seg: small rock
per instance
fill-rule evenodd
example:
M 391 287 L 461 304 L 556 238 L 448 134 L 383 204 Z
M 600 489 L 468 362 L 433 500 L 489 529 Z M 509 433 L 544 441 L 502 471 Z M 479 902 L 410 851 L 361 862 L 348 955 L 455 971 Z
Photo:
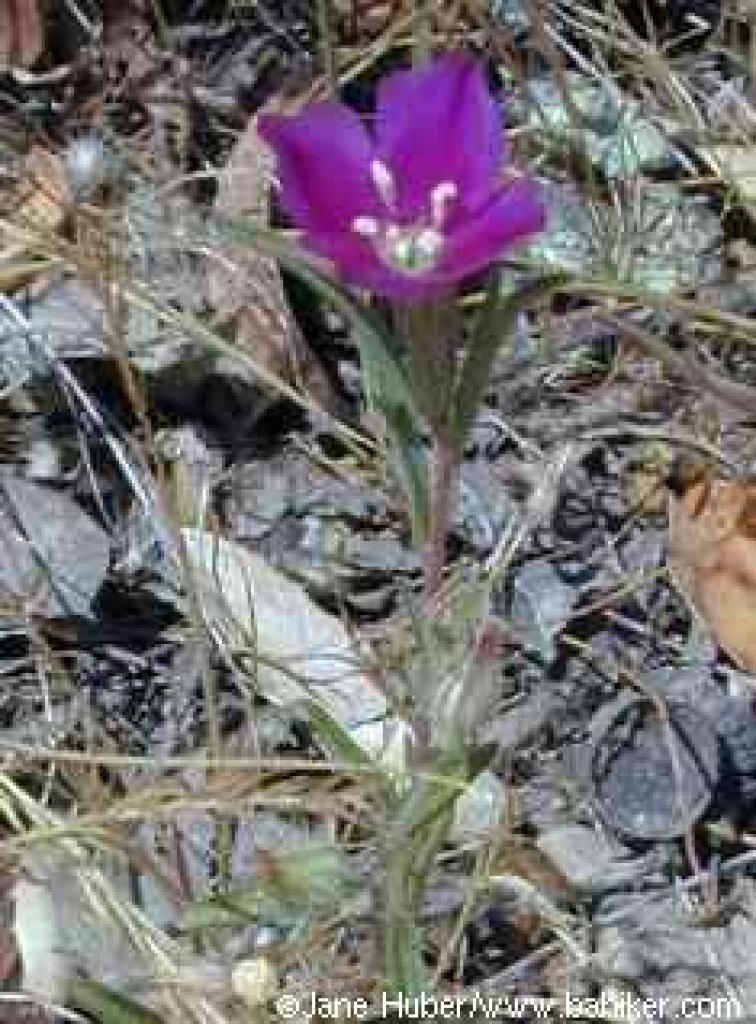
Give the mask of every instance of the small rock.
M 3 541 L 0 551 L 0 589 L 12 598 L 31 605 L 38 614 L 50 617 L 89 614 L 92 601 L 102 585 L 109 562 L 110 547 L 107 533 L 72 500 L 58 491 L 7 473 L 0 478 L 0 531 Z
M 512 618 L 516 627 L 523 631 L 523 641 L 542 653 L 549 661 L 553 656 L 553 640 L 567 622 L 577 599 L 577 591 L 565 582 L 549 560 L 537 559 L 524 564 L 517 572 L 514 584 L 514 595 L 512 605 Z
M 591 728 L 593 741 L 590 772 L 595 808 L 608 826 L 627 836 L 648 840 L 668 839 L 681 835 L 704 814 L 710 803 L 719 779 L 720 745 L 716 733 L 707 717 L 690 704 L 680 701 L 666 703 L 667 721 L 663 720 L 651 699 L 629 694 L 622 694 L 594 716 Z
M 454 840 L 461 840 L 488 835 L 494 831 L 500 819 L 505 801 L 505 789 L 500 779 L 492 771 L 483 771 L 477 776 L 456 801 L 454 817 L 451 833 Z

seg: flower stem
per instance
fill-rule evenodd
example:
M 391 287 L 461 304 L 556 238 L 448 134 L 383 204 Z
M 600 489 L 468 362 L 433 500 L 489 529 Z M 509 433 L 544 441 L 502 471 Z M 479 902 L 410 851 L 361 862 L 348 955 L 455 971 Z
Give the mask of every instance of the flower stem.
M 433 31 L 431 9 L 431 0 L 413 0 L 413 12 L 414 32 L 412 54 L 412 62 L 414 67 L 420 67 L 430 59 L 432 51 L 432 39 Z
M 319 42 L 323 63 L 323 68 L 330 96 L 336 96 L 338 88 L 338 80 L 332 36 L 331 19 L 329 0 L 316 0 Z
M 434 597 L 442 581 L 446 550 L 446 541 L 456 504 L 456 493 L 462 449 L 453 421 L 453 392 L 456 368 L 455 351 L 462 333 L 459 311 L 454 302 L 446 300 L 403 310 L 403 327 L 407 337 L 410 375 L 414 399 L 429 429 L 431 444 L 428 472 L 428 521 L 425 533 L 424 558 L 424 594 L 426 601 Z
M 460 449 L 445 431 L 433 431 L 429 470 L 429 527 L 424 553 L 424 596 L 427 603 L 434 598 L 441 587 L 446 554 L 446 544 L 452 519 L 455 512 L 460 462 Z

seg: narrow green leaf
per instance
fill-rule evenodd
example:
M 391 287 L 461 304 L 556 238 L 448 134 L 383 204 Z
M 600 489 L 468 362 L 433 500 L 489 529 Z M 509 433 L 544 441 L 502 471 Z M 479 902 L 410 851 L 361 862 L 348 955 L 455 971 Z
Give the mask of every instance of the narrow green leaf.
M 395 408 L 384 412 L 386 422 L 390 437 L 391 448 L 389 454 L 392 469 L 408 498 L 413 542 L 418 548 L 427 537 L 429 508 L 428 489 L 427 451 L 418 432 L 414 421 L 410 420 L 405 409 Z
M 163 1024 L 163 1018 L 154 1012 L 142 1006 L 103 984 L 91 980 L 75 979 L 70 982 L 68 996 L 70 1002 L 78 1010 L 93 1016 L 101 1024 Z
M 408 497 L 414 537 L 419 540 L 424 536 L 427 519 L 427 501 L 424 451 L 420 439 L 418 410 L 408 375 L 403 365 L 393 354 L 401 348 L 385 324 L 370 310 L 355 300 L 350 291 L 335 281 L 302 255 L 301 251 L 270 230 L 259 229 L 237 222 L 221 221 L 221 228 L 261 253 L 274 259 L 285 269 L 308 285 L 321 297 L 348 319 L 354 330 L 360 349 L 363 388 L 368 409 L 381 414 L 386 424 L 392 448 L 392 467 Z
M 236 888 L 226 893 L 214 893 L 206 898 L 198 899 L 188 907 L 182 916 L 180 923 L 181 930 L 187 932 L 201 932 L 215 928 L 234 927 L 268 918 L 275 919 L 278 908 L 275 904 L 265 898 L 256 883 L 251 883 L 247 886 Z
M 406 372 L 391 354 L 395 344 L 388 329 L 374 313 L 356 300 L 348 290 L 317 267 L 290 243 L 274 232 L 255 228 L 236 222 L 222 221 L 222 227 L 241 241 L 246 241 L 251 247 L 275 260 L 286 270 L 310 286 L 319 295 L 347 318 L 355 329 L 363 357 L 370 361 L 375 386 L 380 393 L 375 396 L 385 402 L 403 406 L 415 415 L 415 404 Z
M 340 762 L 357 765 L 369 765 L 371 762 L 365 751 L 352 738 L 347 730 L 321 706 L 314 701 L 308 701 L 306 704 L 309 721 L 315 735 L 328 747 L 331 754 Z
M 567 274 L 558 273 L 529 282 L 507 297 L 500 293 L 498 275 L 494 275 L 489 284 L 485 302 L 479 314 L 462 366 L 455 391 L 452 425 L 458 442 L 462 445 L 474 417 L 493 369 L 494 363 L 501 345 L 510 340 L 519 313 L 545 297 L 565 283 Z

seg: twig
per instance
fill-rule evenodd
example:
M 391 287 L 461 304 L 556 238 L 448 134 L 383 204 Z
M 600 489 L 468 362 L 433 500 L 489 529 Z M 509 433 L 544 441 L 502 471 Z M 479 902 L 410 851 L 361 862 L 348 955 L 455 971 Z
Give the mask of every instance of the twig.
M 0 306 L 15 322 L 24 333 L 29 343 L 38 349 L 63 388 L 76 399 L 90 425 L 99 431 L 114 460 L 139 503 L 144 513 L 152 522 L 161 542 L 169 552 L 174 549 L 173 537 L 164 525 L 154 496 L 144 481 L 140 472 L 128 457 L 125 446 L 108 425 L 96 405 L 89 397 L 63 361 L 59 359 L 42 338 L 35 335 L 29 321 L 20 311 L 15 303 L 5 295 L 0 292 Z
M 596 318 L 614 329 L 618 334 L 656 358 L 668 369 L 677 373 L 693 385 L 711 393 L 727 404 L 752 416 L 756 416 L 756 388 L 729 380 L 707 369 L 690 354 L 683 355 L 675 351 L 646 331 L 606 312 L 596 310 Z

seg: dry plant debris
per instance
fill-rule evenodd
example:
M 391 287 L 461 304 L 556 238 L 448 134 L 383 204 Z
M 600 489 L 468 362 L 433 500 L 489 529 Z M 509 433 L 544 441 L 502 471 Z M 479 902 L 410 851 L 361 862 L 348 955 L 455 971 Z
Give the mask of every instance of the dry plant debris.
M 612 990 L 667 1001 L 669 1021 L 685 997 L 734 999 L 745 1017 L 755 1016 L 756 584 L 754 187 L 753 23 L 712 0 L 653 2 L 293 0 L 233 4 L 10 0 L 0 6 L 0 831 L 0 1020 L 237 1024 L 276 1019 L 276 999 L 364 999 L 376 1021 L 381 992 L 398 981 L 434 994 L 608 998 Z M 419 320 L 395 296 L 419 292 L 451 241 L 465 249 L 487 188 L 506 198 L 505 163 L 536 188 L 522 230 L 549 221 L 529 246 L 506 251 L 494 274 L 468 278 L 425 336 L 420 358 L 403 343 Z M 263 126 L 273 143 L 313 101 L 345 128 L 297 160 L 296 186 L 320 174 L 315 216 L 332 266 L 299 250 L 289 193 L 279 192 Z M 432 585 L 423 592 L 422 504 L 430 433 L 446 441 L 448 400 L 469 368 L 478 413 L 452 444 L 460 495 L 438 532 Z M 429 57 L 448 71 L 420 111 L 379 97 Z M 477 184 L 450 142 L 464 129 L 486 130 L 491 160 Z M 463 98 L 442 137 L 426 131 L 438 98 L 455 75 Z M 391 276 L 383 298 L 328 276 L 339 264 L 363 285 Z M 417 125 L 393 163 L 393 127 Z M 345 182 L 345 139 L 362 139 Z M 484 231 L 472 254 L 502 255 Z M 465 361 L 474 337 L 486 359 Z
M 686 597 L 711 630 L 717 641 L 739 666 L 750 672 L 756 672 L 756 487 L 751 480 L 723 480 L 707 467 L 700 467 L 687 482 L 681 495 L 669 494 L 669 528 L 670 566 Z

